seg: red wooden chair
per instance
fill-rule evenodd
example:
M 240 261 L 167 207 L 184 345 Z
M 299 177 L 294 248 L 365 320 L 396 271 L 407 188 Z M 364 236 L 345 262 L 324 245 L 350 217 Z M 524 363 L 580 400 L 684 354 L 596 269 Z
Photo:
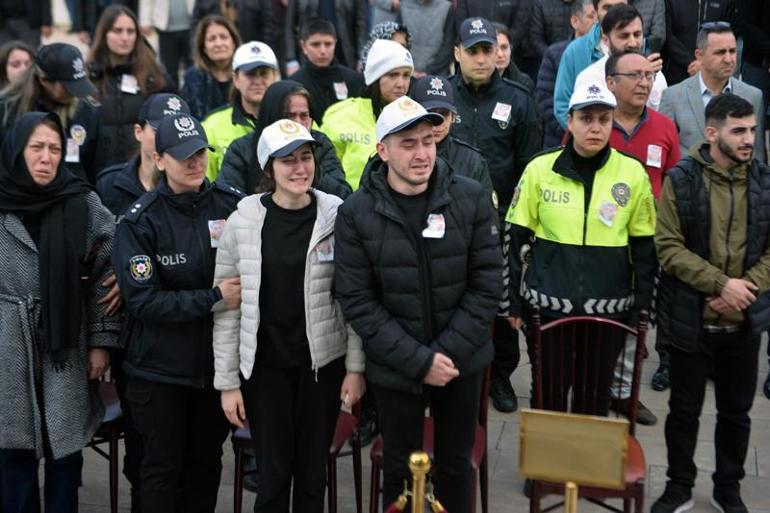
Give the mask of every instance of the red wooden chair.
M 528 326 L 528 345 L 533 368 L 534 408 L 608 416 L 610 385 L 618 357 L 624 357 L 627 350 L 626 338 L 634 337 L 636 346 L 635 361 L 632 372 L 630 424 L 624 488 L 619 490 L 590 487 L 579 487 L 579 496 L 612 511 L 630 513 L 633 500 L 635 512 L 643 512 L 644 485 L 646 468 L 644 453 L 635 435 L 637 406 L 641 368 L 647 328 L 647 314 L 642 312 L 637 329 L 616 321 L 597 317 L 571 317 L 556 320 L 541 326 L 540 317 L 536 312 Z M 564 484 L 533 480 L 530 495 L 530 513 L 539 513 L 562 507 L 562 501 L 541 509 L 541 500 L 546 494 L 564 495 Z M 604 501 L 613 498 L 623 499 L 623 506 L 620 510 Z
M 488 513 L 488 469 L 487 446 L 487 430 L 490 372 L 490 368 L 486 367 L 482 383 L 478 423 L 476 429 L 471 459 L 474 476 L 474 482 L 477 478 L 480 484 L 482 512 Z M 370 455 L 372 465 L 370 491 L 370 513 L 378 513 L 380 509 L 380 485 L 383 463 L 383 437 L 379 434 L 373 443 Z M 423 434 L 423 449 L 432 459 L 434 454 L 434 419 L 429 416 L 425 418 Z M 473 512 L 476 512 L 476 489 L 474 485 L 472 498 Z
M 329 513 L 337 513 L 337 459 L 342 456 L 352 455 L 355 486 L 356 508 L 357 513 L 362 513 L 362 472 L 360 439 L 357 428 L 360 415 L 360 402 L 353 406 L 352 413 L 340 411 L 331 445 L 327 462 L 327 492 Z M 254 446 L 247 422 L 245 429 L 237 429 L 233 431 L 232 441 L 235 452 L 234 501 L 234 513 L 242 513 L 243 480 L 244 476 L 243 459 L 244 451 L 253 452 Z M 351 449 L 343 452 L 346 440 L 350 440 Z
M 86 445 L 108 460 L 109 464 L 110 508 L 111 513 L 118 513 L 119 456 L 119 450 L 118 443 L 123 434 L 122 410 L 114 382 L 99 381 L 98 386 L 99 393 L 105 406 L 105 414 L 102 422 L 92 440 Z M 107 444 L 107 450 L 100 448 L 102 444 Z

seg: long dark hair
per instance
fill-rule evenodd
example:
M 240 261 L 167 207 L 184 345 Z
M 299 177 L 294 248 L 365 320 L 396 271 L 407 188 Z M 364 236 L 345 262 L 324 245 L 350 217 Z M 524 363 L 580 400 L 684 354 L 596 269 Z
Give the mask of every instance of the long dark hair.
M 216 69 L 216 64 L 205 54 L 205 44 L 206 32 L 211 25 L 219 25 L 225 28 L 229 33 L 233 41 L 233 54 L 242 43 L 240 35 L 236 27 L 228 20 L 224 16 L 213 14 L 205 17 L 199 22 L 196 28 L 194 37 L 193 58 L 196 67 L 210 74 Z
M 110 66 L 110 51 L 106 42 L 107 34 L 112 28 L 119 16 L 124 15 L 132 19 L 136 32 L 136 41 L 130 57 L 131 70 L 140 85 L 143 95 L 147 96 L 155 92 L 163 90 L 166 86 L 166 79 L 154 51 L 145 37 L 141 34 L 136 16 L 132 10 L 125 6 L 117 4 L 113 4 L 106 8 L 100 18 L 96 28 L 93 44 L 87 60 L 90 69 L 97 72 L 92 74 L 92 79 L 102 95 L 106 92 L 107 76 L 103 71 Z
M 31 46 L 24 42 L 19 40 L 14 40 L 6 43 L 0 47 L 0 89 L 6 86 L 9 81 L 6 68 L 11 53 L 15 50 L 21 50 L 26 52 L 30 57 L 33 64 L 36 51 Z

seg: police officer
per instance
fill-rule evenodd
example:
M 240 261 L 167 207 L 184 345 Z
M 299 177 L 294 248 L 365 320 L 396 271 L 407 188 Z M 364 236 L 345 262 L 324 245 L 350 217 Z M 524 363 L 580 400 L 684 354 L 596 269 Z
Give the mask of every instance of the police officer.
M 487 162 L 480 152 L 467 143 L 448 134 L 456 117 L 457 111 L 454 101 L 454 92 L 447 79 L 427 74 L 416 82 L 414 88 L 413 99 L 422 105 L 427 111 L 441 114 L 444 119 L 443 123 L 432 128 L 436 147 L 437 156 L 445 160 L 456 173 L 473 179 L 482 184 L 489 193 L 491 199 L 494 191 L 489 173 Z
M 208 143 L 201 124 L 189 115 L 176 115 L 164 118 L 157 128 L 153 158 L 162 175 L 157 188 L 136 200 L 118 226 L 113 263 L 129 314 L 135 318 L 128 340 L 124 369 L 128 377 L 126 394 L 144 449 L 140 475 L 141 500 L 143 513 L 166 513 L 172 511 L 211 513 L 215 509 L 221 471 L 222 444 L 228 432 L 228 424 L 220 409 L 219 394 L 213 389 L 212 310 L 237 308 L 240 303 L 240 283 L 238 279 L 225 280 L 212 289 L 216 248 L 225 222 L 242 195 L 229 187 L 212 185 L 205 177 Z
M 155 150 L 155 131 L 164 117 L 179 114 L 191 114 L 189 106 L 185 100 L 175 94 L 160 93 L 151 96 L 144 101 L 138 115 L 138 123 L 134 124 L 134 136 L 140 147 L 139 153 L 127 162 L 108 167 L 101 171 L 97 177 L 96 188 L 103 203 L 115 216 L 120 216 L 143 195 L 156 187 L 159 177 L 152 155 Z
M 497 47 L 496 29 L 488 20 L 478 17 L 465 19 L 460 26 L 459 43 L 454 49 L 455 60 L 459 62 L 459 70 L 449 81 L 454 90 L 457 112 L 451 135 L 478 148 L 488 158 L 489 170 L 497 197 L 498 212 L 502 218 L 511 199 L 517 180 L 530 158 L 540 150 L 542 142 L 542 127 L 533 99 L 523 86 L 499 76 L 495 66 Z M 509 379 L 519 362 L 518 336 L 500 316 L 495 320 L 494 329 L 495 355 L 490 391 L 495 408 L 506 413 L 517 409 L 516 397 Z M 502 310 L 507 310 L 507 299 L 503 297 Z
M 65 128 L 66 140 L 63 146 L 65 165 L 75 175 L 94 183 L 97 173 L 96 150 L 100 127 L 98 104 L 92 97 L 98 92 L 89 79 L 82 55 L 76 47 L 65 43 L 56 43 L 40 47 L 34 64 L 5 89 L 0 97 L 0 142 L 5 137 L 5 133 L 19 117 L 30 111 L 55 112 Z
M 655 226 L 655 206 L 650 183 L 645 169 L 640 162 L 611 148 L 609 142 L 616 100 L 603 82 L 596 81 L 577 88 L 570 101 L 568 124 L 572 136 L 565 147 L 548 151 L 533 159 L 526 169 L 517 187 L 506 220 L 513 225 L 510 253 L 511 270 L 512 326 L 520 327 L 526 302 L 541 309 L 540 315 L 545 322 L 570 315 L 599 315 L 633 324 L 641 310 L 649 310 L 657 267 L 653 241 Z M 580 342 L 573 351 L 548 349 L 549 344 L 543 344 L 543 360 L 554 363 L 544 369 L 555 373 L 561 364 L 565 373 L 571 373 L 569 361 L 575 357 L 584 377 L 575 380 L 598 378 L 596 409 L 587 411 L 573 404 L 575 410 L 604 415 L 608 412 L 611 371 L 623 342 L 618 339 L 611 350 L 595 355 Z M 562 387 L 551 394 L 543 390 L 543 398 L 549 398 L 548 409 L 564 409 L 567 390 Z M 519 256 L 525 244 L 532 245 L 527 258 L 529 264 L 520 293 L 522 267 Z M 543 376 L 543 385 L 549 387 L 549 376 Z

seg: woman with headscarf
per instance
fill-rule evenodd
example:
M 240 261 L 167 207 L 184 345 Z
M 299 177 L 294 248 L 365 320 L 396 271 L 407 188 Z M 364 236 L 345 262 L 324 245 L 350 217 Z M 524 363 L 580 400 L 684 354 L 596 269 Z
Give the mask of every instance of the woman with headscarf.
M 102 294 L 101 284 L 109 270 L 115 219 L 102 205 L 96 193 L 64 167 L 66 137 L 57 114 L 32 112 L 22 115 L 7 132 L 0 151 L 0 257 L 3 262 L 0 289 L 0 461 L 2 507 L 6 511 L 39 511 L 38 462 L 45 457 L 45 511 L 77 512 L 77 493 L 83 460 L 81 450 L 89 442 L 103 419 L 103 407 L 95 383 L 109 367 L 108 347 L 117 347 L 118 322 L 104 315 L 104 306 L 96 302 Z
M 309 92 L 299 83 L 291 80 L 284 80 L 272 84 L 268 89 L 261 105 L 255 131 L 234 141 L 230 146 L 224 159 L 218 180 L 233 186 L 248 194 L 253 194 L 262 180 L 263 173 L 257 158 L 257 143 L 265 127 L 281 119 L 292 119 L 309 131 L 316 142 L 313 149 L 318 172 L 317 189 L 344 199 L 353 191 L 345 180 L 345 174 L 328 137 L 318 130 L 313 130 L 314 111 Z

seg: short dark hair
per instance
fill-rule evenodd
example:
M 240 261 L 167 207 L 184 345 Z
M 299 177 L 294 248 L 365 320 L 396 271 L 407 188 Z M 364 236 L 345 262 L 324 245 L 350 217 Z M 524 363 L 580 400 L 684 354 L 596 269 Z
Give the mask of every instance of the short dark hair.
M 578 16 L 578 17 L 582 16 L 586 5 L 593 4 L 598 4 L 598 1 L 588 0 L 574 0 L 570 6 L 570 16 Z M 594 6 L 596 10 L 596 5 L 594 5 Z
M 637 18 L 642 19 L 641 15 L 635 7 L 625 4 L 619 4 L 610 8 L 607 12 L 601 24 L 602 31 L 605 35 L 609 35 L 612 30 L 625 28 L 627 26 Z
M 718 21 L 720 22 L 710 22 L 702 24 L 698 32 L 696 39 L 696 48 L 702 51 L 706 49 L 708 41 L 708 36 L 711 34 L 716 34 L 733 33 L 733 30 L 730 24 L 727 22 Z
M 605 76 L 609 76 L 613 75 L 617 73 L 617 67 L 620 60 L 625 56 L 630 54 L 643 55 L 640 51 L 633 49 L 629 49 L 616 54 L 611 53 L 607 60 L 605 64 Z
M 754 109 L 751 103 L 741 97 L 731 93 L 724 93 L 711 99 L 705 109 L 705 118 L 707 126 L 712 126 L 719 127 L 723 125 L 728 117 L 739 118 L 744 118 L 754 114 Z
M 329 35 L 337 39 L 337 33 L 333 24 L 327 20 L 319 17 L 313 17 L 302 24 L 300 32 L 300 40 L 307 40 L 312 34 L 320 34 Z

